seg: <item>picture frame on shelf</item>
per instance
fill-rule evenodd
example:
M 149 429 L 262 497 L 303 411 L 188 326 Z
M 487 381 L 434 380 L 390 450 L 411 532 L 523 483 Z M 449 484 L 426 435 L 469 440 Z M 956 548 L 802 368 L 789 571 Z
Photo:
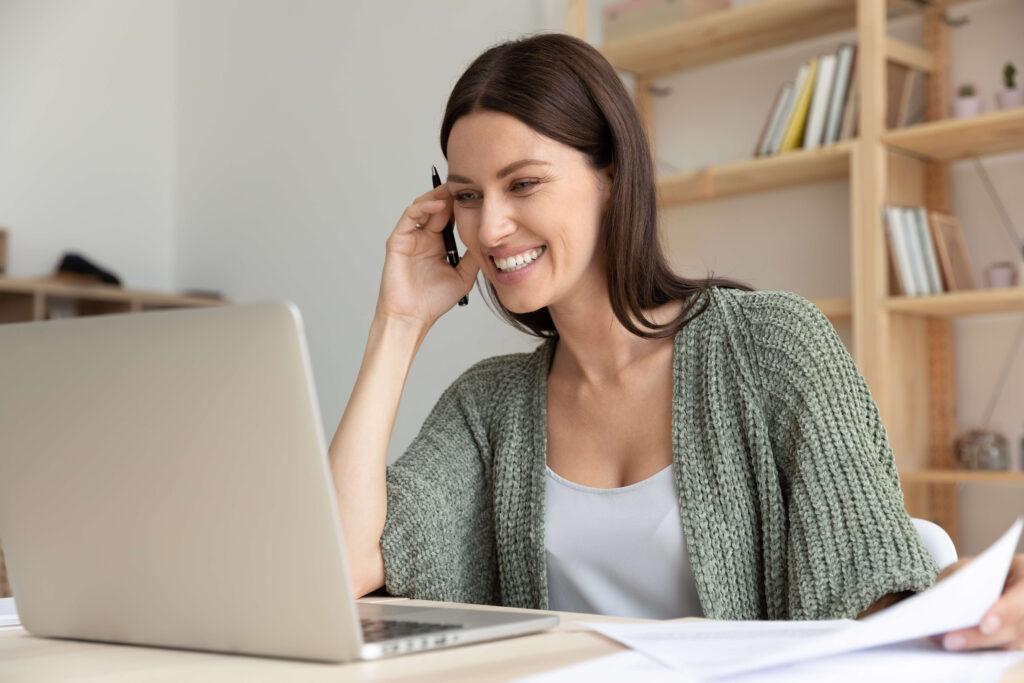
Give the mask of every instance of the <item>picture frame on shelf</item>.
M 956 216 L 937 211 L 931 211 L 928 216 L 933 238 L 945 281 L 949 292 L 976 289 L 977 283 L 962 227 Z

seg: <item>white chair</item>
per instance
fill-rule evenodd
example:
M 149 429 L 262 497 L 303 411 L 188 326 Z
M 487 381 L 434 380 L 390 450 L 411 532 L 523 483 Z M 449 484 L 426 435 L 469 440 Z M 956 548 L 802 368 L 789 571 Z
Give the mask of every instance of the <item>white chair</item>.
M 949 535 L 938 524 L 922 519 L 910 518 L 926 548 L 937 564 L 940 570 L 958 560 L 956 548 Z

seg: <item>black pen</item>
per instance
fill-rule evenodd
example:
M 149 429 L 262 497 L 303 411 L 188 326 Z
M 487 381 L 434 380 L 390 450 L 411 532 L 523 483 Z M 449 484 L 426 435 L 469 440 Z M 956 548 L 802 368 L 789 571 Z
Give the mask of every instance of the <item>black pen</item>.
M 458 251 L 454 236 L 454 224 L 452 215 L 442 231 L 442 235 L 448 262 L 452 267 L 456 267 L 459 263 L 459 258 Z M 433 187 L 436 188 L 442 184 L 438 173 L 436 167 L 432 166 L 432 177 Z M 458 303 L 461 307 L 468 304 L 468 295 L 461 297 Z

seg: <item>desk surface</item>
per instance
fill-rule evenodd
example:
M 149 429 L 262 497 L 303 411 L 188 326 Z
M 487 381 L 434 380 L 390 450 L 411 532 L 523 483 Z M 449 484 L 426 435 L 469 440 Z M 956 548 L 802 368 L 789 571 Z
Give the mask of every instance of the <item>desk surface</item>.
M 561 617 L 561 624 L 555 629 L 537 634 L 444 649 L 371 662 L 336 665 L 76 641 L 36 638 L 17 628 L 0 630 L 0 680 L 24 683 L 64 681 L 70 677 L 116 683 L 120 681 L 179 681 L 215 679 L 222 681 L 268 682 L 307 681 L 432 681 L 485 683 L 512 679 L 621 651 L 622 647 L 583 627 L 581 621 L 614 621 L 637 622 L 644 620 L 558 612 L 550 612 Z M 1024 666 L 1017 666 L 1003 678 L 1003 683 L 1024 683 Z M 438 604 L 392 598 L 366 598 L 366 602 L 401 600 L 416 604 Z M 503 609 L 468 605 L 460 606 L 481 609 Z

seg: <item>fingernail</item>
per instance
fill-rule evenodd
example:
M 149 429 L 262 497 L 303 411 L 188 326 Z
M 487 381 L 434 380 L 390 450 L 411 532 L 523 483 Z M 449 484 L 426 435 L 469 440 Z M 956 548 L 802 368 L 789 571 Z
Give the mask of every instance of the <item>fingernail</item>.
M 984 634 L 989 635 L 993 634 L 1000 628 L 1000 620 L 998 616 L 994 615 L 989 615 L 981 622 L 980 629 Z
M 951 650 L 958 650 L 963 648 L 966 644 L 964 637 L 959 635 L 949 635 L 944 638 L 943 644 L 946 649 Z

